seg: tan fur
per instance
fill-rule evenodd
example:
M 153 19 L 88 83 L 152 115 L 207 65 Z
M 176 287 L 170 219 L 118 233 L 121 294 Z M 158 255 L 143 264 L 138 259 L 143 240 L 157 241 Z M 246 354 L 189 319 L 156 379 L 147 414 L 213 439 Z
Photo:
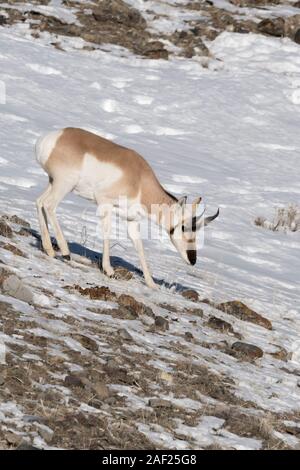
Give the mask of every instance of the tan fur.
M 85 130 L 73 128 L 67 128 L 60 131 L 54 131 L 39 139 L 36 145 L 36 158 L 49 175 L 49 186 L 37 200 L 37 207 L 43 248 L 49 256 L 55 256 L 48 228 L 48 222 L 52 227 L 61 253 L 66 259 L 70 259 L 70 251 L 56 216 L 56 209 L 65 196 L 72 191 L 98 204 L 98 215 L 102 218 L 103 236 L 103 249 L 102 264 L 103 272 L 110 276 L 114 273 L 109 254 L 110 247 L 111 219 L 113 208 L 123 209 L 120 200 L 124 197 L 129 204 L 128 211 L 124 213 L 127 220 L 128 233 L 138 253 L 146 283 L 151 289 L 156 287 L 146 262 L 140 230 L 140 217 L 145 215 L 149 216 L 166 229 L 170 236 L 171 241 L 184 260 L 190 264 L 196 264 L 196 253 L 195 234 L 192 230 L 192 218 L 201 199 L 195 199 L 187 226 L 191 228 L 186 233 L 183 224 L 185 224 L 184 209 L 186 205 L 186 196 L 179 201 L 164 190 L 150 166 L 138 153 Z
M 140 193 L 141 203 L 150 211 L 152 204 L 167 203 L 171 203 L 175 202 L 165 193 L 149 164 L 139 154 L 132 150 L 119 145 L 90 132 L 81 129 L 73 128 L 66 128 L 58 140 L 48 160 L 45 165 L 45 168 L 50 177 L 54 179 L 57 174 L 61 175 L 65 171 L 67 176 L 68 172 L 77 170 L 79 173 L 83 163 L 83 156 L 88 153 L 94 156 L 98 161 L 113 164 L 123 171 L 123 175 L 122 180 L 110 187 L 108 192 L 107 197 L 113 198 L 121 196 L 125 196 L 129 198 L 136 198 Z

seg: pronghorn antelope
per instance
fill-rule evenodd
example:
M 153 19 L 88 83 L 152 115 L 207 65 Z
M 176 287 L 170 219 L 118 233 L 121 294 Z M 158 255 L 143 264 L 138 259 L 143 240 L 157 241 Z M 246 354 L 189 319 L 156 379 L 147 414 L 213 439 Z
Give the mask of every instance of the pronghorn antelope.
M 103 249 L 102 264 L 103 272 L 109 276 L 114 274 L 110 261 L 109 251 L 112 209 L 117 208 L 121 216 L 120 198 L 126 198 L 127 204 L 126 218 L 128 223 L 128 233 L 138 253 L 146 284 L 152 288 L 156 287 L 147 265 L 139 229 L 139 222 L 144 215 L 149 217 L 166 229 L 174 246 L 186 262 L 193 265 L 196 263 L 196 232 L 202 226 L 207 224 L 218 216 L 219 210 L 214 216 L 208 217 L 196 216 L 196 209 L 202 198 L 197 198 L 189 208 L 185 197 L 178 200 L 164 190 L 148 163 L 137 153 L 85 130 L 73 128 L 67 128 L 47 134 L 36 142 L 36 158 L 49 176 L 49 184 L 46 190 L 37 200 L 37 207 L 43 248 L 49 256 L 55 257 L 48 229 L 48 221 L 54 230 L 58 245 L 64 258 L 70 260 L 70 252 L 62 231 L 56 217 L 56 208 L 65 196 L 72 191 L 83 197 L 93 201 L 97 204 L 102 219 L 103 233 Z

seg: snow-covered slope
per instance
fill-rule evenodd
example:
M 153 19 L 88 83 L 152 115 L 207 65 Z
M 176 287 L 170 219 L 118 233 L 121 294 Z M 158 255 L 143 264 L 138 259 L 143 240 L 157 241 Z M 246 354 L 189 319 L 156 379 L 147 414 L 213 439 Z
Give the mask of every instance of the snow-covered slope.
M 80 331 L 96 341 L 98 351 L 90 360 L 99 366 L 108 358 L 146 357 L 148 370 L 165 373 L 166 382 L 152 382 L 144 393 L 139 384 L 139 376 L 131 386 L 111 382 L 110 389 L 124 398 L 123 405 L 118 404 L 119 413 L 126 408 L 141 415 L 135 417 L 136 429 L 156 446 L 201 448 L 218 443 L 221 447 L 261 448 L 263 438 L 239 436 L 225 428 L 224 419 L 205 416 L 204 407 L 215 404 L 215 398 L 200 393 L 192 398 L 183 388 L 176 394 L 168 383 L 180 380 L 174 364 L 191 362 L 195 368 L 206 367 L 219 377 L 226 377 L 237 399 L 251 402 L 251 412 L 262 417 L 261 412 L 292 413 L 297 410 L 300 394 L 298 386 L 300 333 L 299 304 L 299 233 L 272 232 L 256 226 L 253 221 L 259 215 L 271 217 L 276 206 L 299 201 L 300 190 L 299 175 L 300 61 L 299 46 L 291 41 L 223 32 L 210 46 L 215 57 L 205 69 L 195 60 L 150 61 L 119 53 L 115 47 L 113 53 L 74 51 L 75 40 L 65 41 L 66 53 L 49 46 L 47 36 L 33 42 L 25 27 L 0 28 L 0 78 L 6 87 L 6 100 L 0 100 L 0 214 L 16 214 L 30 222 L 33 228 L 38 230 L 34 201 L 45 187 L 47 178 L 34 160 L 33 147 L 37 137 L 47 131 L 66 126 L 84 127 L 139 151 L 152 165 L 164 186 L 176 195 L 204 196 L 208 213 L 220 206 L 220 216 L 206 231 L 205 243 L 195 267 L 185 266 L 167 240 L 145 240 L 146 250 L 154 276 L 161 285 L 159 292 L 151 292 L 137 273 L 131 281 L 108 280 L 93 266 L 50 260 L 39 251 L 32 238 L 16 237 L 15 242 L 29 257 L 23 259 L 0 247 L 0 260 L 10 266 L 40 294 L 40 307 L 36 309 L 1 294 L 0 300 L 11 303 L 21 314 L 21 322 L 34 322 L 33 335 L 48 338 L 48 354 L 63 357 L 66 347 L 78 354 L 78 344 L 71 339 L 61 339 Z M 209 328 L 205 322 L 217 311 L 207 304 L 198 304 L 204 311 L 203 318 L 186 311 L 194 305 L 180 296 L 182 288 L 194 288 L 201 297 L 216 302 L 238 299 L 272 321 L 273 329 L 269 330 L 217 312 L 219 317 L 231 322 L 235 331 L 246 342 L 261 347 L 265 357 L 251 364 L 236 359 L 221 351 L 219 346 L 226 340 L 231 344 L 235 338 Z M 115 304 L 89 300 L 78 293 L 68 293 L 63 287 L 74 285 L 106 285 L 119 294 L 126 292 L 152 308 L 155 314 L 169 318 L 169 330 L 163 333 L 152 332 L 150 319 L 117 320 L 108 313 Z M 62 203 L 58 211 L 65 233 L 77 253 L 79 244 L 94 252 L 101 252 L 101 241 L 96 233 L 97 221 L 95 206 L 72 195 Z M 177 412 L 167 425 L 141 418 L 143 408 L 147 412 L 148 400 L 156 396 L 167 399 L 197 418 L 192 424 Z M 137 257 L 126 236 L 112 247 L 113 261 L 138 267 Z M 60 393 L 66 407 L 72 400 L 60 383 L 68 369 L 73 372 L 81 359 L 67 357 L 65 370 L 53 375 L 50 387 Z M 23 417 L 22 403 L 0 404 L 0 417 L 9 427 Z M 109 344 L 108 335 L 115 336 L 121 327 L 132 335 L 129 344 Z M 10 338 L 3 321 L 3 339 L 8 348 L 16 341 L 20 346 L 26 344 L 25 330 L 16 337 Z M 47 361 L 37 349 L 21 359 L 46 365 Z M 112 410 L 89 408 L 83 398 L 81 412 L 91 414 L 109 414 Z M 298 438 L 279 433 L 275 436 L 293 447 L 298 445 Z M 284 363 L 270 355 L 280 348 L 287 351 L 288 362 Z M 176 312 L 161 308 L 161 303 L 176 307 Z M 94 308 L 107 310 L 102 316 L 89 310 Z M 46 445 L 36 437 L 35 445 Z M 142 374 L 142 362 L 137 370 Z

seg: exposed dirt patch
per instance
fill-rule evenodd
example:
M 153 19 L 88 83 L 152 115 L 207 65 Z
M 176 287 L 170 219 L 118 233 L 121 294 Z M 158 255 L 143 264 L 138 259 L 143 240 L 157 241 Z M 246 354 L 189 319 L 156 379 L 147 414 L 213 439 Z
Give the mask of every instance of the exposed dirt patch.
M 246 413 L 242 410 L 234 406 L 224 406 L 223 405 L 208 407 L 206 413 L 225 420 L 225 424 L 224 427 L 231 432 L 243 437 L 253 438 L 262 440 L 263 445 L 263 449 L 270 450 L 290 449 L 289 447 L 282 441 L 274 436 L 274 430 L 280 421 L 279 417 L 271 413 L 262 414 Z
M 291 359 L 292 355 L 292 353 L 288 352 L 286 349 L 281 346 L 276 345 L 277 349 L 278 348 L 275 352 L 269 354 L 274 358 L 286 362 Z
M 190 396 L 197 400 L 197 392 L 207 396 L 221 401 L 227 403 L 237 404 L 240 400 L 234 394 L 234 382 L 225 377 L 223 377 L 212 372 L 206 366 L 198 366 L 185 362 L 178 362 L 176 365 L 177 374 L 175 379 L 176 387 L 174 387 L 174 392 L 176 392 L 176 396 Z
M 13 231 L 6 221 L 2 218 L 0 220 L 0 235 L 7 238 L 13 238 Z
M 223 332 L 228 332 L 234 334 L 234 330 L 231 324 L 217 317 L 213 316 L 211 317 L 210 317 L 207 323 L 208 326 L 214 329 L 220 330 Z
M 133 277 L 133 273 L 127 269 L 123 267 L 119 266 L 121 267 L 115 267 L 114 270 L 114 275 L 113 277 L 118 280 L 125 280 L 127 281 L 132 279 Z
M 230 315 L 232 315 L 241 320 L 256 324 L 261 326 L 267 329 L 272 330 L 272 325 L 270 321 L 254 311 L 241 302 L 239 301 L 231 301 L 216 305 L 216 308 Z
M 154 315 L 152 309 L 144 304 L 140 302 L 139 302 L 131 296 L 129 295 L 123 294 L 118 297 L 118 302 L 121 307 L 125 307 L 133 316 L 146 315 L 153 317 Z
M 0 247 L 6 250 L 11 252 L 12 253 L 17 256 L 21 256 L 22 257 L 27 258 L 27 254 L 26 256 L 23 251 L 19 249 L 16 245 L 13 245 L 9 243 L 0 242 Z
M 16 215 L 10 215 L 12 216 L 6 215 L 5 214 L 2 218 L 5 220 L 14 224 L 20 225 L 22 227 L 30 229 L 30 223 L 28 222 Z
M 84 296 L 88 296 L 90 299 L 95 300 L 115 301 L 117 297 L 115 293 L 111 291 L 108 287 L 103 286 L 99 286 L 83 288 L 78 285 L 76 285 L 72 287 L 68 286 L 64 287 L 69 290 L 73 290 L 74 289 Z

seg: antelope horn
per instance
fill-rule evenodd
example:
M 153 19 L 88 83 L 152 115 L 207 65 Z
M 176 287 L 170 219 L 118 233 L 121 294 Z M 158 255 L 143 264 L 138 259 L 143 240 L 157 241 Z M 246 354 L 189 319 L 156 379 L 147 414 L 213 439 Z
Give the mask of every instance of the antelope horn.
M 204 225 L 206 226 L 211 222 L 218 217 L 219 213 L 219 207 L 216 213 L 216 214 L 213 215 L 208 217 L 205 217 L 204 221 Z

